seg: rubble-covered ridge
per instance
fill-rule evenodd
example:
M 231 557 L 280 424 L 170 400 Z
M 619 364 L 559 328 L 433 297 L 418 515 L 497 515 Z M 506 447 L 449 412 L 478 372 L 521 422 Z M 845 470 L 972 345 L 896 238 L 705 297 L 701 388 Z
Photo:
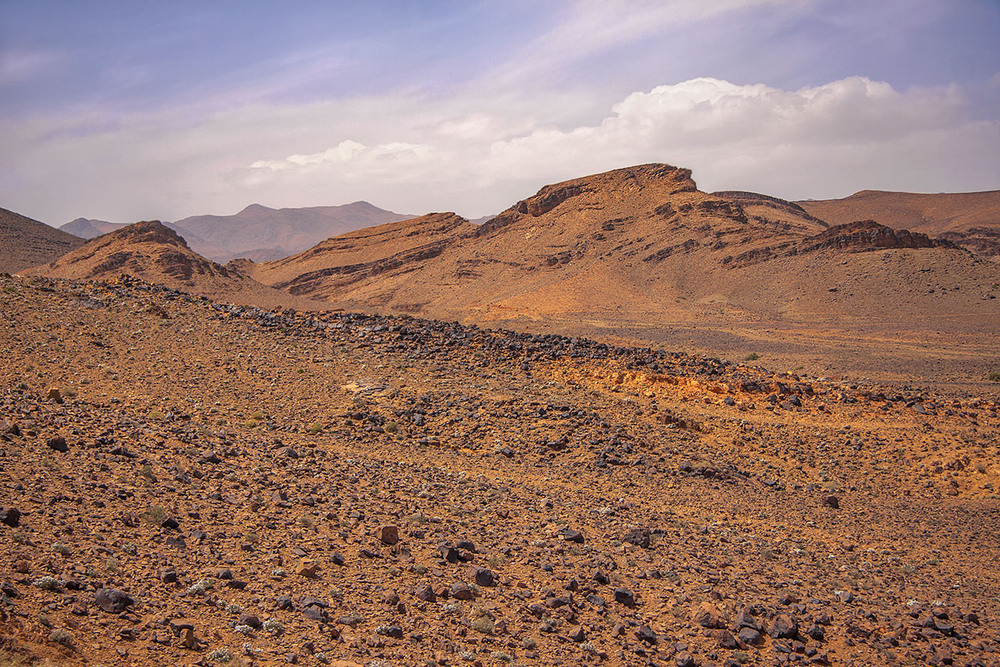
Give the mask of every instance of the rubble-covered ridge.
M 739 665 L 998 664 L 998 535 L 1000 427 L 997 392 L 960 393 L 937 387 L 849 384 L 659 349 L 622 347 L 579 338 L 529 334 L 406 317 L 264 309 L 222 304 L 130 278 L 96 284 L 0 276 L 0 337 L 4 342 L 0 391 L 0 664 L 161 665 Z

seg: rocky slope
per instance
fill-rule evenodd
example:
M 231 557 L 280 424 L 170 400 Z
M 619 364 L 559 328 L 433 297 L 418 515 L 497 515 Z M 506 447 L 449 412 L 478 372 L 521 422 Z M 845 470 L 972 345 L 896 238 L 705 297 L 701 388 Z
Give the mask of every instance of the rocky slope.
M 797 202 L 804 210 L 832 224 L 840 224 L 868 218 L 895 229 L 907 229 L 954 242 L 978 254 L 993 257 L 1000 257 L 1000 190 L 983 192 L 923 194 L 864 190 L 844 199 Z
M 206 259 L 190 249 L 184 239 L 171 229 L 157 221 L 146 221 L 130 225 L 88 241 L 85 245 L 46 264 L 29 269 L 24 273 L 31 275 L 87 280 L 109 280 L 124 274 L 170 287 L 183 289 L 196 294 L 261 305 L 292 304 L 294 299 L 263 286 L 243 275 Z
M 385 227 L 387 242 L 378 237 L 342 237 L 280 262 L 255 265 L 253 275 L 262 282 L 347 309 L 416 314 L 471 323 L 503 322 L 522 329 L 601 336 L 623 335 L 677 346 L 695 341 L 706 348 L 745 354 L 770 340 L 790 340 L 786 332 L 775 336 L 773 327 L 798 331 L 793 336 L 812 337 L 840 358 L 860 340 L 884 340 L 903 331 L 917 332 L 917 339 L 941 331 L 967 346 L 969 364 L 975 359 L 970 349 L 985 350 L 1000 318 L 1000 269 L 951 243 L 866 221 L 830 226 L 796 204 L 752 193 L 705 193 L 698 191 L 689 171 L 666 165 L 643 165 L 550 185 L 479 226 L 428 227 L 426 239 L 406 235 L 407 226 Z M 902 346 L 888 342 L 867 359 L 886 359 L 886 369 L 906 367 L 896 355 Z M 962 370 L 981 376 L 983 368 Z M 425 246 L 433 252 L 408 252 Z
M 15 273 L 39 264 L 48 262 L 84 244 L 83 239 L 63 231 L 57 230 L 42 223 L 5 209 L 0 209 L 0 272 Z
M 225 306 L 135 281 L 77 284 L 45 279 L 0 279 L 0 337 L 12 343 L 0 363 L 0 660 L 11 664 L 222 665 L 576 665 L 997 664 L 999 653 L 997 548 L 1000 415 L 995 385 L 971 394 L 911 385 L 842 384 L 677 353 L 414 319 Z

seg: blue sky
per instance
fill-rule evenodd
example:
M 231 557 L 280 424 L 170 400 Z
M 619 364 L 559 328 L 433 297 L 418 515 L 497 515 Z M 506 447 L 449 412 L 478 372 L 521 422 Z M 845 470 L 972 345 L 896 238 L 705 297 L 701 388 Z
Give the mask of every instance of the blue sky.
M 788 198 L 842 197 L 864 188 L 938 192 L 1000 189 L 1000 4 L 992 0 L 740 0 L 425 2 L 192 2 L 7 0 L 0 3 L 0 205 L 57 226 L 79 216 L 119 221 L 234 213 L 252 202 L 278 207 L 339 204 L 361 199 L 404 213 L 451 210 L 473 217 L 499 211 L 549 182 L 653 160 L 690 167 L 702 189 L 749 189 Z

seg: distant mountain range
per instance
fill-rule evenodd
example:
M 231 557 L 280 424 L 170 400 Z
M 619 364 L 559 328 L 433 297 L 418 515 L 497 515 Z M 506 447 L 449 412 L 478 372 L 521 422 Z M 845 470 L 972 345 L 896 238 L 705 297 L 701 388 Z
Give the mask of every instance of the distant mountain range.
M 191 249 L 214 261 L 225 262 L 238 257 L 261 261 L 278 259 L 303 250 L 327 238 L 365 227 L 407 219 L 413 216 L 386 211 L 363 201 L 337 206 L 274 209 L 256 204 L 251 205 L 234 215 L 227 216 L 205 215 L 194 216 L 166 224 L 184 237 Z M 61 230 L 85 239 L 89 239 L 123 228 L 125 224 L 78 218 L 62 226 Z
M 24 267 L 26 261 L 38 264 L 31 274 L 76 279 L 112 279 L 124 272 L 191 292 L 234 301 L 289 304 L 311 300 L 311 307 L 412 314 L 430 318 L 527 328 L 540 324 L 587 335 L 627 331 L 637 338 L 654 338 L 671 326 L 726 331 L 768 323 L 807 328 L 866 326 L 971 330 L 994 333 L 1000 318 L 1000 256 L 990 240 L 1000 237 L 1000 192 L 941 195 L 864 192 L 842 200 L 792 202 L 753 192 L 701 192 L 687 169 L 650 163 L 552 184 L 479 225 L 451 213 L 434 213 L 412 218 L 359 202 L 343 206 L 277 210 L 254 205 L 233 216 L 196 216 L 169 225 L 147 222 L 114 228 L 104 221 L 74 221 L 69 228 L 85 234 L 115 229 L 82 245 L 82 240 L 7 211 L 4 251 L 6 266 Z M 243 257 L 224 265 L 213 261 Z
M 621 330 L 653 331 L 671 324 L 724 327 L 762 321 L 834 326 L 849 322 L 919 322 L 961 320 L 993 327 L 1000 319 L 1000 264 L 972 254 L 950 241 L 864 219 L 836 225 L 808 211 L 808 205 L 750 192 L 699 192 L 689 170 L 651 163 L 549 185 L 478 227 L 451 213 L 436 213 L 340 235 L 283 260 L 241 266 L 255 280 L 295 295 L 323 300 L 345 309 L 401 313 L 478 323 L 509 322 L 515 327 L 541 321 L 554 322 L 565 330 Z

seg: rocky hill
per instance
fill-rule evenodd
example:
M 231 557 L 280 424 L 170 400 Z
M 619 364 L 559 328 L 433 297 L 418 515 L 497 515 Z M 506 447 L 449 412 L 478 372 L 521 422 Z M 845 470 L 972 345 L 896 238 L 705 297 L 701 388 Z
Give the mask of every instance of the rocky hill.
M 1000 257 L 1000 190 L 983 192 L 926 194 L 864 190 L 843 199 L 797 202 L 804 210 L 832 224 L 840 224 L 858 220 L 870 219 L 895 229 L 907 229 L 954 242 L 978 254 L 995 258 Z
M 831 225 L 796 204 L 751 193 L 700 193 L 688 170 L 665 165 L 642 165 L 547 186 L 476 228 L 445 213 L 385 228 L 375 234 L 338 237 L 283 261 L 255 265 L 252 275 L 268 285 L 325 300 L 343 309 L 412 314 L 481 324 L 502 322 L 518 328 L 599 336 L 621 335 L 675 345 L 693 342 L 711 349 L 745 354 L 763 344 L 774 353 L 784 353 L 771 342 L 789 337 L 763 334 L 768 326 L 800 330 L 805 337 L 821 328 L 833 349 L 859 339 L 858 327 L 876 326 L 880 331 L 942 331 L 969 336 L 970 349 L 984 349 L 1000 318 L 1000 271 L 995 263 L 984 261 L 950 242 L 868 221 Z M 898 344 L 891 363 L 898 368 Z M 886 339 L 880 333 L 865 340 Z
M 84 239 L 56 229 L 37 221 L 8 210 L 0 208 L 0 272 L 15 273 L 39 264 L 48 262 L 84 244 Z
M 942 388 L 835 382 L 682 353 L 402 317 L 269 310 L 215 303 L 135 280 L 71 283 L 50 278 L 0 278 L 0 338 L 10 343 L 0 363 L 0 661 L 12 665 L 477 665 L 884 665 L 990 665 L 1000 654 L 998 539 L 1000 400 L 994 384 L 956 393 Z
M 103 280 L 116 279 L 122 274 L 192 293 L 259 305 L 292 304 L 288 297 L 261 285 L 246 276 L 206 259 L 190 249 L 184 239 L 175 232 L 158 221 L 145 221 L 126 226 L 88 241 L 85 245 L 46 264 L 27 270 L 25 274 L 80 280 Z

